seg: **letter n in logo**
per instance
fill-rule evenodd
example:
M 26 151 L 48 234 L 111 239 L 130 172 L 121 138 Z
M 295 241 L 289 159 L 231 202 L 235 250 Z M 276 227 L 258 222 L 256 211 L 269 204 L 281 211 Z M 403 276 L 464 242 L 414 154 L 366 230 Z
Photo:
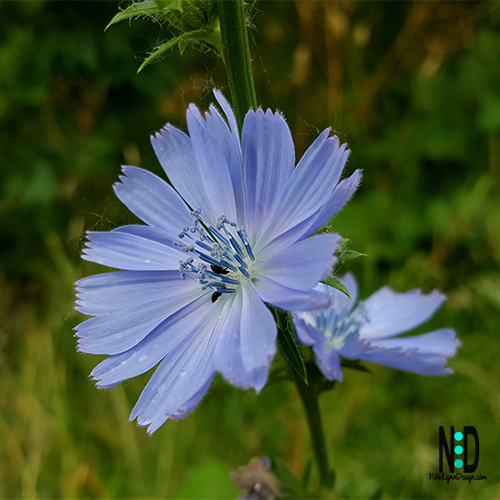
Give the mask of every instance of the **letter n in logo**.
M 439 426 L 439 472 L 443 474 L 443 448 L 445 453 L 448 466 L 450 472 L 454 473 L 454 457 L 453 453 L 454 441 L 454 426 L 451 426 L 450 431 L 450 438 L 451 450 L 448 446 L 445 433 L 443 426 Z

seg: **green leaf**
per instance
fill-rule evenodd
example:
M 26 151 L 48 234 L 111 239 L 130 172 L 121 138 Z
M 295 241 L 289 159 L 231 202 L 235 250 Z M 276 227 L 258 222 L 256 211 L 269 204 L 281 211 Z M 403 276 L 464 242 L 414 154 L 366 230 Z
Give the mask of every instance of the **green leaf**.
M 348 239 L 344 239 L 341 244 L 341 247 L 337 253 L 338 260 L 337 265 L 342 265 L 348 261 L 367 255 L 353 250 L 348 249 L 352 241 Z
M 187 39 L 192 34 L 188 33 L 183 34 L 178 36 L 161 45 L 154 50 L 142 63 L 137 71 L 139 73 L 147 66 L 156 60 L 160 57 L 167 51 L 174 47 L 182 41 Z
M 183 9 L 183 1 L 181 0 L 155 0 L 155 2 L 158 6 L 164 10 L 177 10 L 182 11 Z
M 201 29 L 209 30 L 216 23 L 216 7 L 215 2 L 208 2 L 188 0 L 145 0 L 140 2 L 132 3 L 129 7 L 115 15 L 106 28 L 125 20 L 140 17 L 152 17 L 161 22 L 164 21 L 183 32 L 195 31 Z
M 138 69 L 137 73 L 141 72 L 144 68 L 163 55 L 164 53 L 179 44 L 180 48 L 181 54 L 189 43 L 191 41 L 199 41 L 207 43 L 214 46 L 214 48 L 219 49 L 216 45 L 216 37 L 213 32 L 208 32 L 205 30 L 196 30 L 198 31 L 187 32 L 180 35 L 159 46 L 146 58 Z
M 173 47 L 178 46 L 181 55 L 192 41 L 203 42 L 213 48 L 222 55 L 222 47 L 219 22 L 215 2 L 198 0 L 144 0 L 144 1 L 131 4 L 129 7 L 115 15 L 106 28 L 121 21 L 138 17 L 152 17 L 156 20 L 166 22 L 183 33 L 155 48 L 151 54 L 144 60 L 137 72 L 141 72 L 144 68 L 156 60 Z
M 276 320 L 278 328 L 278 340 L 283 351 L 293 368 L 307 385 L 307 373 L 303 359 L 295 340 L 293 324 L 289 313 L 279 310 L 274 310 Z
M 344 293 L 348 298 L 352 300 L 350 296 L 346 287 L 336 278 L 332 276 L 330 276 L 325 280 L 321 282 L 327 285 Z
M 352 250 L 346 250 L 339 255 L 339 260 L 342 259 L 342 263 L 361 257 L 366 256 L 366 254 L 362 253 Z
M 195 1 L 189 0 L 176 0 L 169 4 L 164 10 L 165 20 L 175 28 L 183 32 L 190 32 L 202 29 L 209 29 L 214 20 L 212 15 L 215 4 L 211 3 L 207 6 L 205 2 L 199 0 Z
M 160 14 L 164 11 L 165 7 L 159 5 L 156 1 L 152 0 L 144 0 L 144 1 L 136 3 L 131 4 L 128 8 L 120 12 L 114 16 L 105 29 L 106 30 L 111 26 L 125 20 L 130 19 L 135 17 L 146 16 L 152 16 Z

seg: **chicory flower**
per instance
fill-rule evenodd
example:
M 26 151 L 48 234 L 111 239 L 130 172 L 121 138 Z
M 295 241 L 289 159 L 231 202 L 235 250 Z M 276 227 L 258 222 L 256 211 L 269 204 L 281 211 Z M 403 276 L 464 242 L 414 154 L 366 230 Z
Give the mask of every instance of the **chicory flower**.
M 231 384 L 260 391 L 266 382 L 269 365 L 276 352 L 277 325 L 265 302 L 286 310 L 327 308 L 331 300 L 329 295 L 313 290 L 315 283 L 330 274 L 340 239 L 337 234 L 322 234 L 308 237 L 336 213 L 352 196 L 360 180 L 360 171 L 339 182 L 349 151 L 326 129 L 313 143 L 295 168 L 294 148 L 289 128 L 281 114 L 260 110 L 247 112 L 240 138 L 232 109 L 221 93 L 213 91 L 227 118 L 227 123 L 213 105 L 204 117 L 193 103 L 186 112 L 189 136 L 169 124 L 152 138 L 153 148 L 171 184 L 146 170 L 125 165 L 120 181 L 114 187 L 117 197 L 147 225 L 127 225 L 108 232 L 90 232 L 81 258 L 119 270 L 87 277 L 77 282 L 77 310 L 93 317 L 77 326 L 78 349 L 85 353 L 110 355 L 90 373 L 99 387 L 108 388 L 145 372 L 158 365 L 129 417 L 152 433 L 169 418 L 180 419 L 193 410 L 205 394 L 216 372 L 220 372 Z
M 313 311 L 302 311 L 294 313 L 294 322 L 298 338 L 302 343 L 313 347 L 318 366 L 328 379 L 342 381 L 341 363 L 340 357 L 368 361 L 407 371 L 425 375 L 445 375 L 453 373 L 453 369 L 445 367 L 448 357 L 454 357 L 461 342 L 456 338 L 454 330 L 446 328 L 415 336 L 399 337 L 395 336 L 413 329 L 426 321 L 437 311 L 446 297 L 436 290 L 426 295 L 417 289 L 404 293 L 396 293 L 387 287 L 380 289 L 367 299 L 356 304 L 358 296 L 358 288 L 355 278 L 350 272 L 340 279 L 347 289 L 352 301 L 342 292 L 320 283 L 314 288 L 320 292 L 329 293 L 332 298 L 332 304 L 328 309 Z

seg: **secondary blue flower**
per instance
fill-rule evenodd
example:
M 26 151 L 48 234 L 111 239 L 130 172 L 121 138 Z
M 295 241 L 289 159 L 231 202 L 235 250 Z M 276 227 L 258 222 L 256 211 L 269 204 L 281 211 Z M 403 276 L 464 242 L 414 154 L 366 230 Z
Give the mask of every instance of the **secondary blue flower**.
M 294 314 L 294 322 L 300 342 L 313 347 L 318 365 L 328 379 L 343 381 L 339 356 L 347 358 L 370 361 L 402 370 L 427 375 L 446 375 L 454 372 L 451 368 L 446 368 L 447 358 L 455 355 L 460 343 L 452 329 L 440 329 L 429 333 L 407 337 L 394 337 L 399 334 L 410 330 L 428 320 L 443 303 L 446 297 L 436 290 L 426 296 L 418 289 L 403 293 L 396 293 L 387 287 L 380 289 L 367 299 L 355 305 L 358 295 L 358 288 L 354 276 L 349 273 L 339 280 L 346 286 L 352 301 L 343 293 L 320 283 L 315 287 L 317 291 L 330 293 L 333 303 L 328 309 L 315 311 L 302 311 Z
M 183 418 L 200 402 L 217 371 L 234 385 L 260 391 L 266 382 L 270 361 L 275 354 L 277 329 L 273 316 L 265 302 L 284 309 L 318 309 L 330 305 L 330 296 L 313 290 L 315 283 L 330 272 L 336 260 L 334 254 L 341 238 L 333 233 L 307 237 L 336 213 L 353 194 L 360 180 L 360 171 L 338 182 L 349 153 L 326 129 L 310 147 L 295 168 L 294 148 L 289 128 L 281 115 L 270 111 L 248 111 L 240 139 L 233 111 L 219 91 L 215 95 L 228 120 L 228 125 L 213 105 L 203 118 L 196 106 L 190 105 L 187 111 L 188 136 L 169 124 L 152 138 L 153 148 L 172 185 L 144 169 L 126 166 L 114 189 L 119 199 L 147 225 L 127 225 L 108 232 L 89 232 L 87 245 L 83 252 L 84 259 L 121 270 L 84 278 L 77 283 L 77 310 L 93 317 L 76 327 L 79 350 L 86 353 L 111 355 L 94 369 L 91 375 L 99 387 L 108 388 L 143 373 L 159 364 L 129 417 L 152 433 L 169 418 Z

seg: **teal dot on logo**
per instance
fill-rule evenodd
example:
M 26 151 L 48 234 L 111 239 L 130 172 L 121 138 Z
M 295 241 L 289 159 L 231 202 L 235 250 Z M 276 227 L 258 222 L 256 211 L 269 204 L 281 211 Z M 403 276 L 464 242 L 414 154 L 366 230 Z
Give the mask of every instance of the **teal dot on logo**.
M 456 446 L 454 450 L 456 454 L 462 454 L 463 450 L 464 449 L 460 446 Z
M 456 432 L 454 436 L 457 441 L 461 441 L 463 437 L 463 434 L 460 432 Z
M 462 460 L 458 459 L 454 462 L 455 467 L 460 468 L 461 468 L 463 464 Z

